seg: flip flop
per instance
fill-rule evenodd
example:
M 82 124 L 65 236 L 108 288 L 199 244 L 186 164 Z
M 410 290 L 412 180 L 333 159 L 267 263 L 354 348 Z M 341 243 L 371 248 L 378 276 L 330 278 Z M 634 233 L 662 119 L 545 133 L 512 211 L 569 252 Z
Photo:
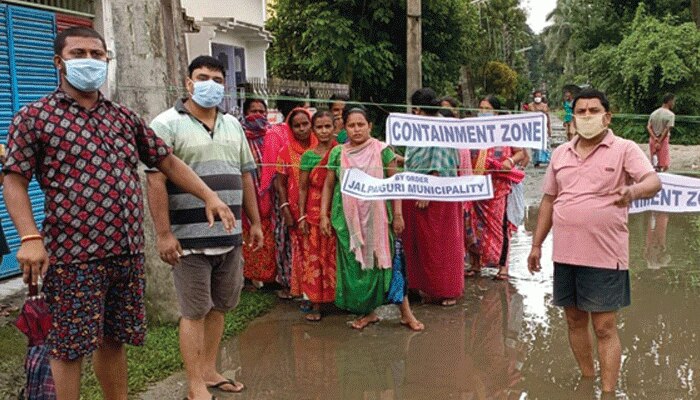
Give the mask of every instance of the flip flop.
M 230 385 L 235 388 L 239 385 L 238 384 L 235 380 L 231 379 L 226 379 L 224 380 L 212 385 L 207 385 L 208 390 L 209 389 L 214 389 L 227 393 L 238 393 L 242 392 L 245 388 L 245 386 L 241 383 L 242 387 L 238 390 L 228 390 L 222 389 L 222 386 L 226 385 Z
M 317 311 L 311 311 L 304 316 L 305 320 L 311 322 L 320 322 L 322 318 L 321 313 Z
M 217 400 L 217 399 L 216 397 L 212 395 L 211 400 Z M 190 400 L 189 397 L 187 397 L 182 400 Z
M 457 305 L 457 299 L 453 299 L 449 298 L 451 299 L 443 299 L 440 303 L 441 306 L 446 307 L 451 307 Z

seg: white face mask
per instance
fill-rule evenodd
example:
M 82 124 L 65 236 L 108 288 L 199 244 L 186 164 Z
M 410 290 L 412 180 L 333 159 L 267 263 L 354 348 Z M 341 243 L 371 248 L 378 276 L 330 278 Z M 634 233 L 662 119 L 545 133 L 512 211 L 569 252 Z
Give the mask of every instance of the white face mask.
M 534 100 L 535 103 L 540 103 L 542 102 L 542 98 L 540 97 L 535 97 Z
M 591 139 L 608 130 L 604 123 L 605 114 L 595 114 L 597 115 L 581 116 L 574 116 L 575 120 L 576 133 L 585 139 Z

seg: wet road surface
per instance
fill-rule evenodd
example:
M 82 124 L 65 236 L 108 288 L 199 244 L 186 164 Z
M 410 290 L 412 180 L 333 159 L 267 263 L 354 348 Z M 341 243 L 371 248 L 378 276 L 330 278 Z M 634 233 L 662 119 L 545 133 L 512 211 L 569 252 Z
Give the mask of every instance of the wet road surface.
M 240 365 L 239 379 L 248 386 L 243 394 L 227 395 L 215 392 L 218 398 L 253 399 L 465 399 L 594 399 L 600 396 L 598 382 L 582 381 L 569 348 L 563 311 L 551 305 L 552 280 L 551 237 L 543 245 L 543 272 L 532 277 L 527 271 L 526 261 L 536 220 L 536 208 L 530 208 L 525 224 L 512 240 L 510 283 L 491 280 L 495 270 L 485 271 L 480 278 L 468 278 L 464 297 L 457 306 L 414 305 L 415 314 L 427 326 L 424 333 L 414 333 L 399 325 L 397 308 L 389 306 L 381 310 L 382 321 L 359 332 L 346 326 L 353 317 L 336 311 L 318 323 L 305 322 L 295 302 L 282 303 L 271 313 L 253 322 L 245 332 L 222 346 L 221 355 L 222 368 L 230 377 Z M 697 334 L 700 327 L 700 215 L 665 215 L 645 213 L 630 217 L 630 265 L 632 285 L 632 305 L 618 314 L 623 353 L 623 364 L 617 399 L 698 399 L 698 377 L 700 350 Z M 143 399 L 183 398 L 186 394 L 183 374 L 176 374 L 143 395 Z

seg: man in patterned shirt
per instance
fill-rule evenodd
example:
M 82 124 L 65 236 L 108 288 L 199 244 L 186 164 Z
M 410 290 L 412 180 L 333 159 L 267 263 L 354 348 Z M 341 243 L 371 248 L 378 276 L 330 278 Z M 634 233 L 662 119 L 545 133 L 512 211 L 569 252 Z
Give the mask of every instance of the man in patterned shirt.
M 230 209 L 187 165 L 171 154 L 171 150 L 134 112 L 105 98 L 98 90 L 105 80 L 108 60 L 104 39 L 91 28 L 70 28 L 57 35 L 54 44 L 54 62 L 60 73 L 61 85 L 51 94 L 22 108 L 15 117 L 9 129 L 7 159 L 3 171 L 6 175 L 4 195 L 8 210 L 21 237 L 21 244 L 17 257 L 26 282 L 36 283 L 39 276 L 43 276 L 43 289 L 52 317 L 52 327 L 47 338 L 51 358 L 50 362 L 58 399 L 79 399 L 82 358 L 94 352 L 93 363 L 105 399 L 127 399 L 127 365 L 124 344 L 142 345 L 145 335 L 143 228 L 143 208 L 141 187 L 137 170 L 139 160 L 162 171 L 174 184 L 204 200 L 208 223 L 213 226 L 215 214 L 219 216 L 225 229 L 231 231 L 236 221 Z M 34 174 L 44 194 L 46 217 L 40 234 L 33 216 L 27 187 Z

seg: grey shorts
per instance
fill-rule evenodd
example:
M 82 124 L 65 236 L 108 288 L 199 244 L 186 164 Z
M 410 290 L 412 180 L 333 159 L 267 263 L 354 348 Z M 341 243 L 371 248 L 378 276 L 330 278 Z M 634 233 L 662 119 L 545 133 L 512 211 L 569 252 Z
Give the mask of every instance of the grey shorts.
M 588 312 L 610 312 L 631 305 L 629 270 L 595 268 L 554 262 L 554 268 L 553 301 L 554 305 L 563 307 L 574 306 L 580 310 Z
M 181 258 L 179 263 L 173 269 L 174 281 L 178 299 L 180 313 L 183 318 L 194 320 L 203 319 L 212 309 L 217 311 L 226 312 L 236 307 L 239 301 L 244 282 L 242 263 L 242 246 L 238 246 L 225 254 L 213 256 L 198 254 L 187 255 Z

